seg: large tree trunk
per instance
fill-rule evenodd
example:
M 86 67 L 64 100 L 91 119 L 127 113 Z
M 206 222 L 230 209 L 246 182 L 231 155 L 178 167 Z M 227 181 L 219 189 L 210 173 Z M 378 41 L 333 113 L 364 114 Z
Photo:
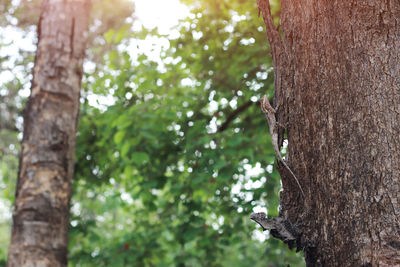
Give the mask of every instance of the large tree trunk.
M 38 28 L 39 40 L 35 62 L 31 92 L 24 113 L 24 135 L 23 139 L 13 221 L 12 237 L 7 266 L 67 266 L 68 231 L 69 221 L 69 205 L 71 193 L 71 184 L 73 176 L 74 155 L 83 61 L 84 57 L 90 6 L 90 2 L 86 0 L 44 0 L 42 4 L 42 10 Z
M 281 219 L 288 221 L 299 248 L 304 248 L 307 266 L 400 266 L 400 63 L 400 2 L 376 0 L 365 1 L 347 0 L 343 1 L 315 0 L 281 1 L 281 33 L 277 31 L 272 23 L 268 2 L 259 0 L 259 5 L 266 24 L 275 66 L 275 105 L 279 105 L 277 117 L 282 124 L 287 125 L 288 146 L 288 163 L 299 179 L 306 196 L 303 198 L 293 178 L 280 168 L 284 190 L 281 194 Z M 275 229 L 275 236 L 281 237 L 279 230 Z

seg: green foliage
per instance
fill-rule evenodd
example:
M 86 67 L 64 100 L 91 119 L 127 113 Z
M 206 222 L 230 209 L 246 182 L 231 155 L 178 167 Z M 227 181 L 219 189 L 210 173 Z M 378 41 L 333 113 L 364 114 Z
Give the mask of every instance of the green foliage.
M 156 30 L 143 30 L 132 35 L 131 28 L 133 8 L 128 0 L 97 0 L 94 5 L 88 59 L 95 67 L 87 70 L 83 85 L 81 113 L 76 151 L 76 169 L 72 204 L 69 252 L 70 266 L 267 266 L 302 266 L 302 258 L 275 239 L 260 240 L 263 235 L 249 217 L 255 207 L 266 207 L 270 216 L 277 216 L 280 176 L 273 170 L 274 154 L 267 132 L 267 125 L 258 105 L 259 97 L 273 88 L 273 80 L 267 42 L 262 21 L 257 15 L 256 1 L 183 0 L 192 7 L 192 14 L 178 26 L 179 38 L 171 40 L 157 34 Z M 2 204 L 9 205 L 14 193 L 17 170 L 18 128 L 0 132 L 0 183 Z M 0 118 L 9 125 L 17 126 L 24 100 L 16 94 L 27 84 L 32 65 L 32 52 L 22 54 L 21 65 L 30 65 L 23 76 L 28 80 L 14 79 L 8 84 L 1 85 L 0 96 L 9 106 L 1 106 Z M 9 15 L 0 17 L 1 25 L 7 24 L 10 18 L 17 18 L 18 26 L 30 32 L 36 23 L 40 0 L 22 0 L 20 5 L 16 6 L 7 1 L 0 2 L 0 8 Z M 154 61 L 144 54 L 131 54 L 130 39 L 156 37 L 170 44 L 160 53 L 160 60 Z M 5 264 L 10 222 L 0 220 L 0 266 Z M 94 100 L 109 98 L 109 105 L 93 104 Z M 276 11 L 280 5 L 273 5 Z
M 268 48 L 262 22 L 257 16 L 257 7 L 253 1 L 190 1 L 194 6 L 191 15 L 179 25 L 179 39 L 169 40 L 169 47 L 161 52 L 161 62 L 154 62 L 143 54 L 133 60 L 126 49 L 112 50 L 104 56 L 106 66 L 99 75 L 88 77 L 94 81 L 85 84 L 87 94 L 113 98 L 113 105 L 93 107 L 87 99 L 82 108 L 77 149 L 75 192 L 72 208 L 70 254 L 70 266 L 266 266 L 301 265 L 302 259 L 273 238 L 261 243 L 256 237 L 256 225 L 248 218 L 255 206 L 266 207 L 270 216 L 277 216 L 277 198 L 280 187 L 278 174 L 269 172 L 274 159 L 274 153 L 267 136 L 267 125 L 258 105 L 258 98 L 273 86 Z M 104 34 L 109 43 L 120 41 L 115 32 L 111 30 Z M 147 34 L 139 33 L 143 38 Z

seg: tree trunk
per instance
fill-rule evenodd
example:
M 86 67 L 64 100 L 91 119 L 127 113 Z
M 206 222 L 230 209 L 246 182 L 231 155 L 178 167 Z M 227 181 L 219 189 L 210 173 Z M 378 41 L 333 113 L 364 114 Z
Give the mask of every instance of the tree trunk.
M 83 61 L 84 57 L 90 6 L 90 2 L 85 0 L 43 0 L 38 30 L 39 39 L 33 74 L 31 93 L 24 112 L 24 134 L 22 145 L 18 181 L 16 195 L 11 243 L 7 266 L 67 266 L 68 231 L 69 221 L 69 206 L 74 165 L 74 155 Z
M 278 106 L 277 119 L 286 127 L 288 139 L 288 163 L 300 181 L 306 195 L 303 199 L 294 179 L 281 167 L 282 184 L 280 219 L 287 221 L 299 249 L 304 249 L 307 266 L 400 266 L 400 77 L 400 2 L 376 0 L 364 1 L 348 0 L 344 1 L 316 0 L 281 1 L 281 32 L 277 31 L 272 22 L 267 0 L 257 0 L 266 24 L 274 61 L 275 77 L 275 95 L 274 104 Z M 279 230 L 275 229 L 275 236 L 281 237 Z

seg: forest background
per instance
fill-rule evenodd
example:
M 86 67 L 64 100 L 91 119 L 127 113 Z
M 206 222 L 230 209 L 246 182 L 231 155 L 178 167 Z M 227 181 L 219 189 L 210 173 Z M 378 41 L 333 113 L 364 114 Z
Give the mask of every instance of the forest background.
M 257 102 L 263 94 L 272 94 L 273 84 L 272 65 L 263 22 L 257 15 L 256 1 L 243 0 L 231 1 L 193 0 L 182 1 L 188 11 L 173 30 L 168 31 L 138 26 L 140 15 L 135 9 L 135 3 L 125 0 L 94 0 L 82 91 L 70 227 L 69 266 L 267 266 L 303 266 L 303 258 L 277 240 L 270 239 L 248 218 L 253 211 L 265 211 L 270 216 L 277 216 L 280 179 L 273 166 L 275 158 L 265 119 Z M 0 267 L 5 265 L 10 235 L 11 215 L 18 169 L 19 144 L 22 136 L 22 111 L 29 92 L 40 6 L 40 0 L 7 1 L 0 0 L 0 258 Z M 18 41 L 10 41 L 9 33 L 16 33 L 32 43 L 18 48 Z M 273 14 L 279 18 L 279 3 L 272 1 Z

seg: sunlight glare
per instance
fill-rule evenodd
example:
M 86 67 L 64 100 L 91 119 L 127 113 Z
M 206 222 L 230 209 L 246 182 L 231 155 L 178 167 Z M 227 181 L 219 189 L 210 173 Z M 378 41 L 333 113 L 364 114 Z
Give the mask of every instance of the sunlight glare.
M 135 28 L 143 26 L 147 28 L 151 28 L 158 27 L 160 34 L 171 34 L 171 28 L 177 24 L 179 20 L 189 15 L 189 10 L 187 6 L 181 4 L 179 0 L 134 0 L 135 6 L 135 12 L 139 23 L 135 24 Z

